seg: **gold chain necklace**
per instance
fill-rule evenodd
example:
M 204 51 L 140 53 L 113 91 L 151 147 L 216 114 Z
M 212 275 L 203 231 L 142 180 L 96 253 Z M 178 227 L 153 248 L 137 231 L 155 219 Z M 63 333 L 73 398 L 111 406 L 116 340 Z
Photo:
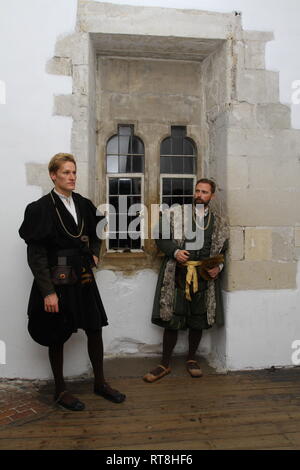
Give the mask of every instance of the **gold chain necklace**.
M 199 226 L 196 219 L 195 214 L 195 210 L 193 210 L 193 219 L 196 225 L 200 230 L 205 230 L 203 231 L 207 230 L 207 229 L 210 224 L 211 217 L 211 213 L 209 210 L 208 220 L 206 226 L 204 227 Z
M 66 233 L 73 238 L 77 238 L 81 237 L 83 231 L 84 225 L 84 220 L 82 217 L 82 220 L 80 232 L 78 235 L 74 235 L 69 232 L 65 226 L 63 222 L 60 214 L 56 205 L 53 195 L 51 190 L 50 194 L 54 205 L 58 216 L 62 226 Z

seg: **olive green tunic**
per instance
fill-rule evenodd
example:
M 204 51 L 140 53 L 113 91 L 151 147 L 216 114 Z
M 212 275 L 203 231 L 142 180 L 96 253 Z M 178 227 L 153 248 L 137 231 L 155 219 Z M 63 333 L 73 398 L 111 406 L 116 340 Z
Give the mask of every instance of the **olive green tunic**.
M 166 263 L 169 257 L 174 257 L 174 252 L 179 248 L 177 244 L 174 240 L 162 240 L 160 239 L 156 241 L 158 248 L 167 255 L 163 261 L 159 275 L 154 302 L 152 317 L 152 323 L 167 329 L 182 330 L 189 328 L 199 330 L 210 328 L 207 321 L 207 316 L 205 298 L 205 292 L 207 288 L 207 281 L 200 277 L 198 267 L 198 284 L 199 288 L 198 292 L 194 294 L 191 289 L 191 301 L 187 301 L 185 293 L 185 283 L 187 268 L 176 266 L 175 283 L 174 312 L 170 321 L 163 321 L 159 316 L 160 308 L 159 302 L 160 300 L 160 292 Z M 203 247 L 199 250 L 188 250 L 190 254 L 189 261 L 196 261 L 209 258 L 214 222 L 214 215 L 211 213 L 204 218 L 204 227 L 208 226 L 204 232 L 204 240 Z M 186 249 L 186 244 L 194 240 L 186 240 L 184 246 L 179 249 Z M 193 222 L 193 230 L 196 230 L 195 222 Z

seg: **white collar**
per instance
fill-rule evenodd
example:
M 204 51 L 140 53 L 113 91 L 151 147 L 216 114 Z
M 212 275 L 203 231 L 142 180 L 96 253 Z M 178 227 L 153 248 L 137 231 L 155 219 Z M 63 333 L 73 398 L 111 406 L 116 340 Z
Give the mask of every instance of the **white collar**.
M 61 199 L 65 199 L 68 203 L 70 203 L 72 199 L 72 192 L 70 196 L 66 196 L 66 195 L 60 193 L 54 188 L 53 190 Z

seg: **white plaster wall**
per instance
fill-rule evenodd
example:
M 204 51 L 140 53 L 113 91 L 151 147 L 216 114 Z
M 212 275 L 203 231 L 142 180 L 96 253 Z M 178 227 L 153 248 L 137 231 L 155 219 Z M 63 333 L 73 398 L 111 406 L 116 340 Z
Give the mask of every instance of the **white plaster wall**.
M 6 343 L 6 365 L 0 364 L 0 377 L 15 377 L 42 378 L 51 376 L 47 358 L 47 350 L 34 343 L 28 336 L 26 328 L 26 308 L 32 277 L 26 262 L 25 246 L 17 233 L 26 204 L 41 196 L 41 188 L 27 185 L 25 163 L 32 162 L 46 164 L 50 156 L 59 151 L 70 151 L 71 119 L 52 116 L 54 94 L 71 94 L 71 78 L 45 74 L 46 63 L 53 55 L 55 43 L 58 35 L 71 33 L 75 28 L 76 0 L 12 0 L 0 4 L 0 80 L 6 83 L 6 104 L 0 104 L 1 177 L 0 196 L 1 238 L 0 293 L 0 339 Z M 264 292 L 260 291 L 236 292 L 227 295 L 226 351 L 223 332 L 205 333 L 200 350 L 207 355 L 216 347 L 211 341 L 218 339 L 223 343 L 219 349 L 219 363 L 232 369 L 264 367 L 291 364 L 291 341 L 300 337 L 299 320 L 299 288 L 293 291 Z M 281 102 L 291 102 L 291 82 L 300 78 L 300 65 L 297 59 L 300 40 L 297 23 L 300 12 L 300 6 L 296 0 L 275 0 L 208 0 L 136 1 L 114 2 L 135 5 L 203 9 L 214 11 L 243 10 L 243 29 L 271 30 L 275 32 L 275 41 L 267 46 L 267 68 L 280 70 Z M 97 279 L 109 318 L 110 326 L 104 329 L 104 340 L 107 354 L 151 354 L 157 352 L 162 339 L 161 330 L 150 323 L 150 317 L 156 277 L 151 271 L 144 271 L 131 278 L 124 278 L 107 271 L 98 273 Z M 84 335 L 81 331 L 66 344 L 65 375 L 75 375 L 87 371 L 88 365 Z M 300 127 L 300 115 L 299 106 L 293 106 L 293 127 Z M 176 350 L 181 353 L 186 348 L 186 335 L 182 334 Z
M 293 342 L 300 339 L 300 261 L 298 264 L 297 289 L 293 290 L 267 291 L 252 291 L 231 293 L 226 295 L 227 311 L 226 334 L 227 339 L 226 346 L 226 366 L 229 370 L 240 369 L 262 368 L 274 366 L 292 366 L 292 355 L 295 350 L 292 347 Z
M 42 195 L 41 188 L 26 185 L 26 162 L 47 163 L 49 157 L 62 149 L 70 151 L 71 119 L 52 116 L 53 100 L 54 94 L 70 93 L 72 89 L 70 78 L 45 74 L 46 62 L 53 56 L 55 43 L 58 35 L 74 31 L 76 16 L 76 0 L 63 1 L 59 0 L 13 0 L 9 2 L 0 2 L 0 79 L 6 83 L 6 104 L 0 104 L 0 134 L 1 176 L 0 199 L 1 240 L 0 287 L 1 291 L 0 318 L 0 339 L 6 343 L 6 365 L 0 364 L 0 377 L 44 377 L 49 375 L 47 360 L 45 362 L 46 349 L 34 344 L 28 335 L 26 327 L 26 313 L 29 291 L 32 281 L 32 275 L 27 265 L 25 244 L 18 236 L 17 231 L 21 223 L 25 206 Z M 68 367 L 69 373 L 77 373 L 78 369 L 86 367 L 86 360 L 82 361 L 74 348 L 75 359 Z
M 102 298 L 109 320 L 109 326 L 104 329 L 104 343 L 106 355 L 115 355 L 116 353 L 130 355 L 142 356 L 153 355 L 160 355 L 162 343 L 162 329 L 152 324 L 151 323 L 151 313 L 156 284 L 157 276 L 152 270 L 144 270 L 132 277 L 124 277 L 122 274 L 109 271 L 101 271 L 98 277 L 98 285 L 101 292 Z M 187 345 L 187 340 L 186 335 L 183 331 L 178 338 L 178 342 L 176 346 L 175 353 L 182 353 L 186 351 Z M 208 335 L 204 335 L 201 344 L 201 351 L 206 355 L 210 350 L 210 339 Z

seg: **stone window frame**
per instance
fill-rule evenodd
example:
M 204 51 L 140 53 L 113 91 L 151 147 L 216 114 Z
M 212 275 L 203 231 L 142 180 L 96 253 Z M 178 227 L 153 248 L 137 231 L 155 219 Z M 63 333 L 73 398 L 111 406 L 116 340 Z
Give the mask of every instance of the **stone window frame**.
M 151 219 L 150 203 L 160 204 L 160 150 L 162 141 L 171 136 L 171 127 L 176 126 L 186 126 L 186 137 L 193 142 L 196 150 L 195 157 L 196 172 L 194 176 L 194 183 L 198 177 L 202 177 L 203 165 L 203 158 L 200 135 L 196 133 L 194 127 L 186 122 L 170 121 L 162 126 L 155 142 L 149 136 L 146 132 L 144 126 L 137 121 L 131 120 L 130 122 L 134 127 L 135 131 L 134 134 L 141 139 L 144 144 L 145 154 L 143 201 L 148 210 L 148 217 L 144 224 L 148 227 L 149 238 L 151 232 L 151 227 L 156 225 L 156 221 Z M 106 243 L 102 243 L 100 256 L 102 260 L 101 269 L 108 269 L 114 271 L 120 271 L 128 275 L 141 269 L 151 269 L 158 270 L 161 262 L 161 257 L 164 256 L 158 249 L 154 239 L 145 238 L 143 249 L 128 252 L 111 250 L 106 250 Z M 100 199 L 100 204 L 107 202 L 107 186 L 105 156 L 106 156 L 106 144 L 111 137 L 117 134 L 118 125 L 128 124 L 128 120 L 116 119 L 113 124 L 109 123 L 108 125 L 101 128 L 101 137 L 98 142 L 97 163 L 100 173 L 97 177 L 98 183 L 103 177 L 103 183 L 102 188 L 105 188 Z M 150 177 L 157 189 L 155 194 L 150 190 L 149 183 Z M 149 154 L 151 145 L 153 160 L 149 161 Z M 155 149 L 155 158 L 153 154 L 153 145 Z M 181 177 L 186 175 L 178 175 Z
M 112 134 L 111 136 L 106 139 L 105 146 L 105 169 L 106 191 L 106 204 L 110 204 L 109 180 L 115 178 L 139 178 L 141 182 L 141 199 L 140 203 L 143 207 L 145 200 L 144 194 L 145 184 L 144 182 L 145 178 L 145 145 L 144 141 L 140 136 L 135 133 L 135 123 L 123 123 L 119 122 L 117 125 L 117 133 Z M 119 138 L 125 134 L 120 133 L 122 128 L 127 127 L 131 129 L 131 139 L 136 138 L 142 144 L 143 148 L 143 153 L 130 153 L 130 156 L 137 155 L 143 158 L 143 172 L 123 172 L 119 172 L 120 168 L 118 166 L 118 172 L 107 172 L 107 157 L 112 154 L 108 152 L 108 146 L 110 141 L 115 137 Z M 132 248 L 128 249 L 114 248 L 109 248 L 109 236 L 106 239 L 106 254 L 116 254 L 125 253 L 129 255 L 133 253 L 143 253 L 144 249 L 144 240 L 145 239 L 141 238 L 141 244 L 140 248 L 136 249 Z M 141 217 L 141 233 L 143 233 L 143 217 Z M 119 157 L 122 153 L 118 147 L 118 152 L 116 155 Z M 107 231 L 109 234 L 109 212 L 108 215 L 108 220 Z
M 77 186 L 77 191 L 91 198 L 96 206 L 105 201 L 105 186 L 102 139 L 115 125 L 115 117 L 108 122 L 96 109 L 97 87 L 97 56 L 110 56 L 201 61 L 205 79 L 202 94 L 205 99 L 203 110 L 204 121 L 189 127 L 199 150 L 197 176 L 207 176 L 215 178 L 218 183 L 218 210 L 222 213 L 224 207 L 229 216 L 230 227 L 237 232 L 240 245 L 234 255 L 230 252 L 230 265 L 227 289 L 233 290 L 254 288 L 248 278 L 249 268 L 261 272 L 262 263 L 253 262 L 247 257 L 246 238 L 243 234 L 253 226 L 277 226 L 277 214 L 256 212 L 249 218 L 249 202 L 253 203 L 246 193 L 257 194 L 249 186 L 246 178 L 235 178 L 231 168 L 237 163 L 240 174 L 247 176 L 253 153 L 257 147 L 267 158 L 271 149 L 271 137 L 277 139 L 276 157 L 281 158 L 280 143 L 284 142 L 284 152 L 288 149 L 293 157 L 299 141 L 299 131 L 291 128 L 289 107 L 279 103 L 279 72 L 266 69 L 265 56 L 265 44 L 274 39 L 273 33 L 264 31 L 246 31 L 242 29 L 241 15 L 236 12 L 226 13 L 114 5 L 104 5 L 99 2 L 78 0 L 76 28 L 73 33 L 58 38 L 53 58 L 47 63 L 47 72 L 72 76 L 72 94 L 54 96 L 54 115 L 72 117 L 71 151 L 76 157 L 80 175 Z M 144 253 L 117 254 L 117 261 L 108 262 L 104 259 L 101 269 L 107 269 L 133 272 L 154 266 L 153 261 L 156 255 L 154 242 L 147 240 Z M 294 258 L 284 263 L 276 257 L 267 262 L 272 276 L 265 276 L 259 288 L 275 288 L 295 285 L 296 264 Z M 152 145 L 153 164 L 145 183 L 145 199 L 147 203 L 158 203 L 159 177 L 156 167 L 160 163 L 154 154 Z M 286 225 L 293 227 L 295 221 L 291 211 L 286 216 Z M 291 191 L 286 191 L 286 200 L 294 209 L 295 199 L 291 199 Z M 163 35 L 157 21 L 158 13 L 164 21 Z M 160 136 L 167 133 L 166 126 L 172 122 L 163 121 Z M 32 173 L 30 184 L 37 184 L 36 173 Z M 143 124 L 138 123 L 140 132 L 145 130 Z M 123 255 L 125 260 L 122 267 L 119 260 Z M 290 282 L 286 284 L 281 280 L 287 278 Z M 41 185 L 45 190 L 45 183 L 41 179 Z M 140 257 L 135 264 L 134 257 Z

